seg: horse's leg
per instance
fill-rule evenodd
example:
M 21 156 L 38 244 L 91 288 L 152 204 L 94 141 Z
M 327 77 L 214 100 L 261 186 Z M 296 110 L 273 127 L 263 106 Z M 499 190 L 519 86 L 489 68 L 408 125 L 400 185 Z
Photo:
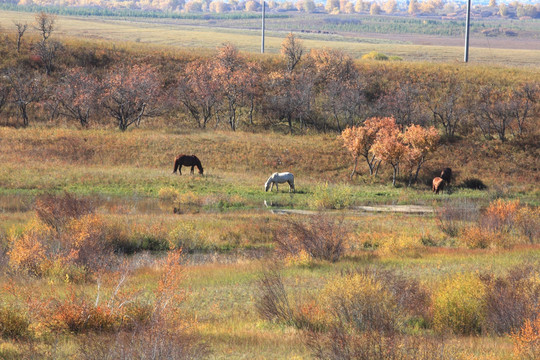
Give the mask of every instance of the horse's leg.
M 194 166 L 195 165 L 191 166 L 191 170 L 190 173 L 193 174 L 194 174 Z
M 183 164 L 180 164 L 178 169 L 179 173 L 179 175 L 182 175 L 181 171 L 182 165 Z
M 279 186 L 278 188 L 279 183 L 276 182 L 275 185 L 276 183 L 276 192 L 279 192 Z
M 293 192 L 295 192 L 294 182 L 292 181 L 288 181 L 289 186 L 290 186 L 289 192 L 290 194 L 292 188 Z
M 273 191 L 274 183 L 273 181 L 271 184 L 270 192 L 272 192 Z

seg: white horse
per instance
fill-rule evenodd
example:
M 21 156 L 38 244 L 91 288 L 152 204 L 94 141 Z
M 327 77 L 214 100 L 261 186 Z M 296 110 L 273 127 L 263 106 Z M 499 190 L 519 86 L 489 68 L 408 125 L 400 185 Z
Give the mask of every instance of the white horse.
M 275 173 L 271 175 L 268 179 L 265 184 L 265 191 L 269 191 L 269 188 L 271 192 L 275 183 L 277 191 L 279 191 L 278 186 L 279 183 L 283 183 L 287 182 L 289 184 L 290 188 L 289 187 L 289 192 L 291 192 L 291 188 L 295 193 L 294 178 L 294 177 L 292 173 L 288 172 L 285 172 L 281 173 Z

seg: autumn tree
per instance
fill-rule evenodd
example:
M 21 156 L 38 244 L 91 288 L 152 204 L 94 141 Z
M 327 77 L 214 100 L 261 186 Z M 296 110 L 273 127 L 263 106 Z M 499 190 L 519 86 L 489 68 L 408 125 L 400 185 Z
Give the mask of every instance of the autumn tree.
M 17 69 L 11 68 L 6 71 L 5 75 L 11 94 L 11 102 L 16 106 L 23 121 L 23 126 L 25 127 L 29 125 L 28 106 L 36 102 L 41 99 L 44 93 L 44 82 L 40 75 L 35 73 L 26 71 L 21 69 Z
M 267 79 L 268 85 L 265 97 L 264 109 L 266 114 L 279 120 L 286 120 L 289 128 L 289 132 L 293 133 L 293 121 L 298 120 L 303 127 L 305 119 L 310 115 L 313 104 L 315 83 L 313 74 L 306 68 L 296 72 L 272 72 Z
M 439 74 L 431 80 L 426 80 L 424 93 L 425 99 L 426 107 L 431 111 L 434 123 L 442 126 L 444 130 L 445 136 L 454 137 L 458 128 L 461 124 L 469 111 L 468 107 L 463 95 L 464 91 L 464 87 L 456 73 L 452 72 L 447 74 Z
M 246 69 L 244 79 L 245 92 L 244 101 L 243 105 L 248 108 L 248 115 L 249 123 L 253 126 L 253 117 L 255 109 L 256 100 L 260 100 L 264 91 L 262 84 L 262 76 L 261 74 L 262 70 L 260 64 L 257 62 L 250 62 L 246 64 Z
M 395 187 L 397 176 L 399 172 L 399 165 L 405 160 L 407 160 L 408 152 L 408 148 L 403 141 L 403 134 L 400 130 L 399 127 L 393 118 L 383 118 L 378 121 L 384 121 L 385 125 L 380 127 L 379 131 L 377 133 L 376 139 L 371 148 L 375 156 L 392 166 L 393 170 L 393 178 L 392 183 Z
M 22 42 L 22 38 L 26 31 L 28 27 L 28 23 L 16 22 L 14 24 L 17 30 L 17 38 L 16 42 L 17 46 L 17 53 L 21 52 L 20 51 L 21 46 Z
M 133 124 L 139 125 L 142 118 L 151 116 L 155 114 L 154 104 L 156 104 L 160 91 L 160 83 L 154 69 L 148 65 L 137 65 L 131 66 L 123 65 L 110 70 L 105 77 L 104 86 L 101 98 L 101 102 L 105 108 L 116 121 L 120 130 L 124 131 Z
M 40 58 L 48 76 L 54 69 L 55 62 L 59 52 L 64 48 L 61 43 L 57 41 L 51 41 L 49 39 L 56 26 L 56 20 L 55 16 L 41 12 L 35 16 L 35 23 L 34 28 L 40 33 L 42 40 L 34 45 L 35 54 Z
M 396 0 L 387 0 L 383 5 L 383 9 L 387 14 L 391 14 L 394 13 L 397 7 L 397 3 Z
M 538 97 L 538 87 L 530 84 L 526 84 L 519 87 L 508 87 L 504 88 L 493 85 L 487 85 L 481 88 L 478 95 L 478 98 L 474 112 L 476 123 L 484 135 L 489 138 L 495 133 L 502 142 L 507 141 L 508 131 L 513 131 L 513 127 L 517 126 L 520 136 L 526 128 L 528 119 L 534 117 L 534 110 L 537 109 Z
M 289 33 L 286 38 L 281 45 L 281 55 L 285 58 L 286 62 L 286 67 L 289 72 L 293 71 L 300 61 L 304 52 L 304 47 L 302 43 L 293 33 Z
M 326 1 L 325 10 L 329 13 L 331 13 L 335 11 L 335 10 L 339 11 L 340 3 L 340 1 L 338 0 L 328 0 Z
M 411 16 L 412 15 L 416 14 L 418 11 L 418 2 L 415 0 L 411 0 L 409 1 L 408 12 Z
M 381 10 L 381 8 L 379 4 L 375 2 L 373 2 L 370 7 L 370 15 L 376 15 L 380 14 Z
M 195 60 L 187 65 L 183 76 L 180 77 L 178 84 L 178 99 L 184 106 L 200 128 L 205 128 L 215 113 L 216 109 L 221 103 L 221 88 L 218 80 L 214 75 L 214 69 L 215 63 L 208 60 Z
M 43 65 L 45 69 L 46 74 L 50 75 L 55 68 L 55 63 L 57 59 L 59 52 L 64 49 L 63 45 L 59 41 L 49 40 L 47 41 L 41 41 L 34 45 L 34 50 L 36 55 L 40 58 Z
M 385 95 L 379 99 L 378 109 L 380 114 L 384 116 L 391 116 L 395 118 L 396 122 L 402 130 L 412 124 L 421 124 L 425 122 L 426 118 L 426 114 L 423 107 L 420 86 L 414 82 L 407 80 L 397 84 L 396 86 L 386 91 Z
M 418 175 L 422 165 L 427 161 L 428 155 L 436 150 L 439 137 L 438 131 L 433 127 L 427 128 L 417 125 L 412 125 L 408 127 L 403 135 L 403 141 L 408 147 L 408 157 L 407 159 L 411 165 L 411 170 L 409 176 L 409 186 L 418 179 Z M 412 175 L 414 170 L 414 176 Z
M 98 81 L 93 75 L 81 68 L 72 68 L 62 78 L 59 83 L 57 89 L 57 96 L 62 108 L 61 113 L 65 116 L 77 120 L 81 126 L 86 127 L 89 125 L 89 120 L 91 112 L 95 109 L 98 97 L 98 92 L 99 88 Z
M 328 49 L 312 50 L 308 56 L 317 74 L 317 85 L 322 96 L 321 103 L 323 113 L 334 119 L 337 130 L 341 132 L 344 124 L 353 125 L 354 119 L 359 117 L 359 113 L 360 105 L 363 100 L 362 91 L 358 78 L 358 73 L 354 65 L 352 58 L 340 50 Z
M 56 18 L 54 15 L 48 14 L 44 12 L 39 12 L 41 13 L 36 14 L 34 28 L 38 31 L 42 38 L 42 42 L 47 41 L 56 27 Z
M 233 45 L 229 43 L 220 47 L 216 58 L 217 63 L 214 69 L 214 74 L 219 83 L 223 93 L 223 97 L 226 101 L 227 107 L 226 112 L 231 130 L 235 131 L 237 127 L 237 107 L 241 104 L 246 88 L 246 68 L 244 59 L 238 54 L 238 49 Z
M 5 106 L 8 102 L 11 89 L 7 81 L 7 76 L 0 76 L 0 114 Z

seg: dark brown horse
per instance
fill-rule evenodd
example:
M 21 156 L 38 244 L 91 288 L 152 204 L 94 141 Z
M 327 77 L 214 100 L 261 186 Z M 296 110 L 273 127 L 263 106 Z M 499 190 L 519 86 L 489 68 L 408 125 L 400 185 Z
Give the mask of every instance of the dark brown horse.
M 452 172 L 451 168 L 446 168 L 442 170 L 440 177 L 441 178 L 447 183 L 450 184 L 452 177 Z
M 446 183 L 444 179 L 440 177 L 435 177 L 432 182 L 432 191 L 436 193 L 434 194 L 438 194 L 439 192 L 444 190 L 445 184 Z
M 178 169 L 180 175 L 182 174 L 181 171 L 181 167 L 184 166 L 191 166 L 191 174 L 195 173 L 194 172 L 195 165 L 198 169 L 200 174 L 202 175 L 203 173 L 203 168 L 199 159 L 194 155 L 185 155 L 183 154 L 178 156 L 175 160 L 173 174 L 174 172 L 175 174 Z

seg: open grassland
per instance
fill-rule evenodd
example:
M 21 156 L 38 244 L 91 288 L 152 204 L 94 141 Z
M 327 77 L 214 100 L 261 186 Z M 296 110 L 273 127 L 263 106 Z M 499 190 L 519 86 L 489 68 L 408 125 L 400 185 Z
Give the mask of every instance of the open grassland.
M 79 37 L 111 41 L 115 41 L 117 46 L 133 47 L 140 43 L 154 46 L 158 49 L 172 49 L 195 48 L 212 50 L 226 42 L 231 42 L 242 51 L 256 53 L 260 52 L 260 30 L 235 26 L 227 27 L 219 27 L 219 23 L 213 24 L 192 24 L 188 21 L 148 21 L 136 19 L 125 20 L 88 17 L 63 17 L 58 17 L 58 34 L 67 38 Z M 307 49 L 328 47 L 343 50 L 355 58 L 359 58 L 363 55 L 372 51 L 382 52 L 390 56 L 398 56 L 407 61 L 436 62 L 448 62 L 461 61 L 463 57 L 463 46 L 456 46 L 454 40 L 448 40 L 453 46 L 445 46 L 444 37 L 435 41 L 436 45 L 422 45 L 417 43 L 404 43 L 398 39 L 390 40 L 382 38 L 378 41 L 371 38 L 354 37 L 340 32 L 328 34 L 299 34 Z M 491 44 L 485 36 L 471 39 L 470 63 L 493 64 L 516 66 L 535 66 L 540 60 L 540 51 L 531 46 L 524 45 L 524 49 L 491 49 Z M 271 20 L 265 43 L 265 51 L 269 53 L 278 53 L 282 42 L 288 31 L 296 30 L 279 23 L 284 19 L 276 19 L 276 28 L 272 29 Z M 25 21 L 29 23 L 33 21 L 34 14 L 20 12 L 0 11 L 0 26 L 6 29 L 13 28 L 13 21 Z M 412 39 L 405 37 L 407 42 Z
M 313 359 L 317 345 L 327 350 L 325 337 L 344 330 L 335 326 L 340 309 L 331 307 L 338 296 L 345 301 L 363 295 L 377 315 L 395 322 L 390 333 L 350 328 L 347 334 L 372 334 L 391 351 L 401 352 L 409 341 L 419 341 L 420 346 L 437 349 L 438 359 L 494 359 L 525 358 L 531 348 L 509 335 L 521 331 L 522 322 L 508 325 L 506 315 L 519 300 L 520 320 L 532 318 L 539 295 L 537 280 L 540 257 L 538 245 L 538 188 L 523 179 L 535 178 L 536 155 L 509 144 L 494 143 L 483 149 L 459 142 L 444 144 L 437 157 L 427 163 L 420 177 L 427 180 L 439 169 L 450 163 L 457 175 L 452 193 L 435 197 L 423 182 L 411 188 L 388 186 L 391 169 L 383 168 L 378 178 L 363 176 L 348 181 L 351 160 L 335 135 L 293 135 L 194 131 L 189 133 L 138 129 L 127 132 L 32 127 L 25 129 L 0 128 L 0 163 L 0 257 L 1 281 L 0 321 L 3 325 L 0 356 L 15 359 L 35 352 L 40 358 L 61 359 L 107 357 L 119 349 L 130 349 L 140 356 L 149 348 L 179 351 L 182 355 L 215 359 Z M 422 215 L 389 213 L 361 213 L 354 206 L 368 204 L 420 204 L 434 206 L 435 212 Z M 263 192 L 262 185 L 270 172 L 289 169 L 297 175 L 297 194 Z M 480 304 L 473 293 L 464 302 L 482 321 L 449 318 L 445 311 L 453 311 L 452 294 L 463 295 L 462 284 L 483 290 Z M 206 176 L 190 175 L 185 167 L 181 177 L 171 174 L 173 158 L 180 152 L 196 153 L 202 160 Z M 260 309 L 276 290 L 283 289 L 285 314 L 276 317 Z M 481 177 L 489 190 L 466 190 L 458 186 L 466 177 Z M 271 207 L 323 210 L 322 218 L 310 212 L 294 214 L 272 213 Z M 313 236 L 323 248 L 316 257 L 301 249 Z M 280 287 L 260 282 L 271 271 L 279 271 Z M 378 297 L 383 288 L 390 304 L 382 311 L 370 296 Z M 400 294 L 415 296 L 401 304 Z M 178 248 L 184 249 L 180 260 L 173 256 Z M 351 297 L 347 293 L 358 288 L 360 293 Z M 455 327 L 463 321 L 472 328 Z M 474 156 L 469 151 L 481 152 L 485 157 Z M 353 307 L 363 303 L 343 302 Z
M 379 177 L 360 176 L 352 182 L 347 181 L 353 162 L 336 135 L 318 135 L 286 136 L 271 133 L 257 134 L 238 132 L 215 132 L 169 133 L 152 130 L 137 130 L 125 133 L 102 130 L 79 130 L 38 128 L 20 129 L 1 128 L 0 132 L 1 160 L 3 165 L 0 171 L 0 186 L 3 194 L 30 194 L 67 191 L 80 194 L 158 197 L 161 189 L 171 188 L 181 194 L 192 192 L 199 202 L 219 200 L 203 198 L 221 195 L 236 196 L 237 202 L 246 206 L 261 206 L 264 200 L 282 202 L 284 206 L 318 208 L 314 198 L 330 193 L 346 202 L 337 208 L 374 203 L 407 203 L 428 204 L 438 198 L 429 193 L 429 180 L 442 168 L 451 166 L 457 174 L 457 184 L 468 178 L 480 178 L 491 191 L 474 191 L 455 188 L 460 197 L 489 199 L 495 193 L 522 197 L 525 201 L 536 203 L 538 194 L 535 184 L 538 180 L 537 166 L 538 150 L 498 143 L 483 143 L 481 147 L 464 140 L 441 146 L 439 153 L 426 163 L 421 173 L 421 182 L 417 187 L 396 189 L 387 185 L 390 169 L 384 166 Z M 295 174 L 298 193 L 291 198 L 288 194 L 263 194 L 263 185 L 269 175 L 277 171 L 290 171 Z M 189 168 L 183 167 L 183 177 L 172 175 L 174 159 L 180 153 L 197 154 L 205 170 L 205 176 L 190 176 Z M 360 172 L 365 174 L 364 164 L 360 163 Z M 279 190 L 289 189 L 285 183 Z

